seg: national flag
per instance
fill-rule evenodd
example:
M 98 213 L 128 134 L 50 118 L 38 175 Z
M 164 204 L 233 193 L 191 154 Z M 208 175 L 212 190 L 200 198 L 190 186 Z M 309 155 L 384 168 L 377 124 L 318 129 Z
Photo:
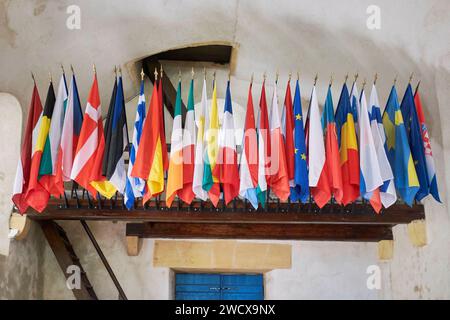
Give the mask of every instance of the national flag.
M 43 152 L 48 135 L 53 111 L 55 103 L 55 95 L 52 80 L 50 82 L 43 111 L 39 121 L 39 130 L 37 131 L 37 138 L 33 146 L 33 149 L 28 187 L 26 194 L 26 200 L 29 206 L 39 212 L 43 211 L 47 205 L 49 198 L 49 193 L 39 182 L 39 169 L 41 162 Z
M 182 201 L 190 205 L 195 196 L 193 189 L 194 174 L 195 162 L 195 142 L 196 134 L 195 125 L 194 92 L 194 81 L 195 80 L 191 79 L 188 100 L 184 131 L 183 132 L 183 187 L 178 194 Z
M 390 163 L 387 157 L 385 147 L 384 147 L 386 140 L 385 132 L 383 124 L 378 97 L 375 84 L 373 84 L 371 92 L 369 104 L 371 109 L 370 114 L 372 135 L 377 155 L 382 181 L 383 179 L 383 185 L 379 188 L 381 201 L 384 207 L 387 208 L 396 202 L 397 198 L 394 181 L 394 178 Z
M 311 194 L 313 197 L 316 204 L 321 208 L 331 199 L 331 191 L 328 179 L 324 139 L 318 102 L 316 92 L 316 88 L 314 84 L 311 96 L 308 125 L 309 125 L 308 132 L 308 150 L 309 172 L 309 185 L 311 189 Z
M 272 102 L 272 106 L 269 119 L 270 136 L 271 144 L 270 162 L 269 171 L 269 177 L 268 182 L 269 186 L 277 197 L 282 201 L 287 201 L 290 193 L 288 170 L 286 162 L 286 155 L 285 146 L 281 130 L 281 124 L 280 119 L 276 84 L 275 83 Z
M 333 102 L 331 92 L 331 85 L 330 83 L 328 90 L 321 121 L 322 121 L 322 127 L 325 133 L 325 142 L 326 168 L 328 176 L 328 182 L 335 199 L 338 204 L 342 204 L 343 192 L 343 188 L 342 175 L 340 167 L 340 160 L 339 147 L 337 137 Z
M 259 105 L 260 109 L 258 119 L 258 125 L 257 129 L 258 137 L 258 177 L 257 196 L 258 200 L 263 208 L 265 207 L 266 199 L 269 160 L 270 158 L 271 144 L 269 132 L 269 122 L 266 98 L 265 87 L 265 82 L 264 80 L 262 87 L 260 100 Z
M 64 193 L 62 174 L 61 162 L 57 163 L 60 156 L 60 149 L 61 137 L 63 126 L 65 110 L 67 106 L 68 95 L 65 74 L 63 73 L 60 80 L 55 103 L 53 111 L 48 134 L 45 144 L 39 170 L 40 184 L 52 195 L 56 197 L 62 196 Z
M 181 95 L 181 81 L 179 81 L 178 86 L 174 113 L 173 126 L 171 140 L 171 146 L 169 162 L 166 197 L 166 206 L 170 208 L 175 197 L 183 187 L 183 142 L 182 119 L 181 108 L 182 104 Z
M 394 176 L 395 186 L 400 196 L 408 205 L 412 206 L 414 198 L 419 188 L 419 183 L 413 160 L 408 141 L 408 138 L 401 111 L 398 102 L 397 92 L 394 85 L 391 90 L 383 116 L 383 124 L 385 129 L 386 137 L 385 147 L 389 161 L 393 170 Z
M 26 201 L 26 193 L 28 189 L 30 177 L 31 163 L 32 162 L 31 157 L 33 149 L 36 144 L 39 129 L 40 129 L 39 121 L 43 110 L 40 99 L 36 83 L 34 83 L 32 97 L 28 113 L 28 117 L 22 144 L 20 159 L 19 159 L 14 183 L 12 200 L 21 214 L 25 213 L 28 208 L 28 205 Z
M 408 85 L 401 103 L 400 108 L 408 138 L 410 148 L 420 186 L 415 196 L 416 201 L 420 201 L 429 194 L 429 187 L 430 183 L 428 177 L 426 165 L 425 152 L 423 146 L 423 142 L 420 124 L 416 110 L 411 84 Z
M 304 203 L 309 200 L 309 190 L 308 173 L 305 138 L 301 100 L 299 81 L 297 79 L 296 83 L 296 87 L 294 95 L 294 104 L 294 153 L 295 166 L 294 177 L 294 186 L 291 187 L 291 194 L 290 196 L 292 201 L 297 201 L 299 200 Z M 288 158 L 292 156 L 292 154 L 287 153 Z
M 96 73 L 94 71 L 94 79 L 89 94 L 85 111 L 85 116 L 82 125 L 73 163 L 71 178 L 90 193 L 94 198 L 96 194 L 96 190 L 91 183 L 105 180 L 105 176 L 102 175 L 102 163 L 105 146 L 100 98 Z
M 258 207 L 257 189 L 258 183 L 258 145 L 256 129 L 252 94 L 252 83 L 250 83 L 248 94 L 246 117 L 245 118 L 244 131 L 239 171 L 240 175 L 240 183 L 239 192 L 240 196 L 248 200 L 256 210 Z
M 140 91 L 136 113 L 136 116 L 133 128 L 133 132 L 132 143 L 130 149 L 129 156 L 129 160 L 125 190 L 124 195 L 124 201 L 125 205 L 129 210 L 133 208 L 134 204 L 135 198 L 142 197 L 144 193 L 145 183 L 144 179 L 132 177 L 131 174 L 136 158 L 140 143 L 143 129 L 143 126 L 146 116 L 145 96 L 144 91 L 144 80 L 141 81 Z
M 224 194 L 225 204 L 226 205 L 232 200 L 239 195 L 239 188 L 240 182 L 236 149 L 234 124 L 230 86 L 230 81 L 228 81 L 224 109 L 224 113 L 222 122 L 222 126 L 219 133 L 219 150 L 216 165 L 213 171 L 213 175 L 216 176 L 222 185 Z
M 159 123 L 160 125 L 160 129 L 159 134 L 160 134 L 162 158 L 164 171 L 168 170 L 169 163 L 167 147 L 165 133 L 164 107 L 163 86 L 163 75 L 162 66 L 161 68 L 161 75 L 160 79 L 158 83 L 158 100 L 160 105 L 159 108 L 159 113 L 160 119 Z
M 364 89 L 362 88 L 360 105 L 361 109 L 359 115 L 359 127 L 360 149 L 360 189 L 362 197 L 370 202 L 376 213 L 380 212 L 382 206 L 379 187 L 383 185 L 383 181 L 382 177 L 375 144 L 372 133 L 367 106 L 367 102 Z
M 335 115 L 336 121 L 339 125 L 338 132 L 338 139 L 340 150 L 340 162 L 343 186 L 343 194 L 342 203 L 346 205 L 356 200 L 360 194 L 360 189 L 359 185 L 360 181 L 360 173 L 358 147 L 354 118 L 354 114 L 351 109 L 350 98 L 346 84 L 344 83 L 338 104 L 337 110 Z
M 219 127 L 219 123 L 217 101 L 217 86 L 214 80 L 211 113 L 209 119 L 206 119 L 207 126 L 207 130 L 205 133 L 206 153 L 204 161 L 204 168 L 202 186 L 203 189 L 208 192 L 209 197 L 214 206 L 217 207 L 219 201 L 220 191 L 219 181 L 218 176 L 213 174 L 219 150 L 218 145 Z
M 161 131 L 160 122 L 161 119 L 160 114 L 161 109 L 158 99 L 158 90 L 157 85 L 154 85 L 148 113 L 143 126 L 141 139 L 137 153 L 136 158 L 131 174 L 132 177 L 144 179 L 147 181 L 145 193 L 143 199 L 144 204 L 152 197 L 156 196 L 162 193 L 164 189 L 164 176 L 163 159 L 161 142 L 160 129 Z
M 192 188 L 194 193 L 196 197 L 206 202 L 208 196 L 207 192 L 202 187 L 203 182 L 204 168 L 204 159 L 206 155 L 206 144 L 204 144 L 206 121 L 208 117 L 207 103 L 206 82 L 204 78 L 202 93 L 201 104 L 198 115 L 195 117 L 198 122 L 197 127 L 198 125 L 197 137 L 195 149 L 195 161 L 193 179 Z
M 289 185 L 291 188 L 294 186 L 295 168 L 295 157 L 294 134 L 294 119 L 293 112 L 292 99 L 290 85 L 290 80 L 289 80 L 286 87 L 285 99 L 283 105 L 281 122 L 282 128 L 282 132 L 284 140 L 286 156 L 286 160 L 287 170 L 289 181 Z
M 124 98 L 122 76 L 119 76 L 116 96 L 114 100 L 114 106 L 109 119 L 107 129 L 105 136 L 105 148 L 102 165 L 102 176 L 107 178 L 103 181 L 96 181 L 90 182 L 100 194 L 109 199 L 113 197 L 116 192 L 123 194 L 125 189 L 126 181 L 126 173 L 124 155 L 129 142 L 128 135 L 126 114 Z M 110 147 L 106 148 L 106 143 L 108 143 Z
M 425 118 L 418 89 L 418 86 L 417 86 L 414 97 L 415 104 L 418 118 L 421 129 L 421 132 L 425 154 L 425 158 L 427 173 L 429 184 L 429 191 L 436 201 L 441 202 L 439 195 L 436 173 L 435 165 L 432 151 L 431 146 L 431 141 L 425 121 Z
M 78 143 L 83 121 L 83 115 L 74 73 L 72 76 L 67 104 L 65 110 L 64 119 L 61 136 L 60 151 L 58 155 L 57 170 L 61 168 L 63 181 L 71 181 L 71 173 L 76 150 Z
M 359 136 L 359 113 L 360 111 L 359 96 L 356 82 L 355 80 L 352 86 L 350 97 L 350 109 L 353 116 L 354 123 L 356 134 L 357 140 L 358 142 Z

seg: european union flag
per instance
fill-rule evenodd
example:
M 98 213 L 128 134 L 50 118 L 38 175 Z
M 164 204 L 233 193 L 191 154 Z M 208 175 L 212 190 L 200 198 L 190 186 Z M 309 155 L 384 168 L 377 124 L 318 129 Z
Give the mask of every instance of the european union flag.
M 415 198 L 419 201 L 429 194 L 429 183 L 426 168 L 425 151 L 424 153 L 423 143 L 420 126 L 415 106 L 413 94 L 411 85 L 409 83 L 400 106 L 400 107 L 405 124 L 405 127 L 408 134 L 408 138 L 414 163 L 420 186 Z
M 401 111 L 398 102 L 398 96 L 394 85 L 391 90 L 383 116 L 383 124 L 385 129 L 386 137 L 385 149 L 394 174 L 394 180 L 397 191 L 402 199 L 411 207 L 415 196 L 419 189 L 419 183 L 413 159 L 408 141 L 408 136 Z
M 299 83 L 297 79 L 293 105 L 294 111 L 294 154 L 295 160 L 294 185 L 291 189 L 290 197 L 292 201 L 297 201 L 299 200 L 304 203 L 309 200 L 309 191 L 308 172 L 307 163 L 305 137 L 302 112 L 301 99 Z

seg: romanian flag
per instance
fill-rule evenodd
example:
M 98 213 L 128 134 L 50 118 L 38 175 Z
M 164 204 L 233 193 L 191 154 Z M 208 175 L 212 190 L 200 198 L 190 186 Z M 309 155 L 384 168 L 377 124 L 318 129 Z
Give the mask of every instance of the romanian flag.
M 146 203 L 150 198 L 162 193 L 164 189 L 164 175 L 162 147 L 160 132 L 161 128 L 160 123 L 161 119 L 160 114 L 161 109 L 159 102 L 157 85 L 154 85 L 148 115 L 145 120 L 140 143 L 135 162 L 132 171 L 131 176 L 147 180 L 146 191 L 143 198 L 143 203 Z
M 32 97 L 28 113 L 28 117 L 22 144 L 20 159 L 19 160 L 14 183 L 12 200 L 21 214 L 25 213 L 28 208 L 28 205 L 25 198 L 30 177 L 31 159 L 32 149 L 36 143 L 39 128 L 40 130 L 39 121 L 43 109 L 41 103 L 37 87 L 35 82 L 33 90 Z
M 204 190 L 208 192 L 209 197 L 214 206 L 217 207 L 220 195 L 220 189 L 218 176 L 213 174 L 219 150 L 218 144 L 219 130 L 219 123 L 217 101 L 217 90 L 216 81 L 214 81 L 214 87 L 213 91 L 211 113 L 210 118 L 206 120 L 209 124 L 206 129 L 205 135 L 206 151 L 206 157 L 204 163 L 204 168 L 202 186 Z
M 183 187 L 183 141 L 182 118 L 181 109 L 182 105 L 181 94 L 181 81 L 179 81 L 178 86 L 174 114 L 171 142 L 171 147 L 169 163 L 166 197 L 166 205 L 170 208 L 175 197 Z
M 309 112 L 309 117 L 307 123 L 308 127 L 308 150 L 309 172 L 309 185 L 311 189 L 311 193 L 316 204 L 321 208 L 331 199 L 331 191 L 328 176 L 326 160 L 326 154 L 321 121 L 318 102 L 316 92 L 316 87 L 314 86 L 312 91 Z
M 258 207 L 257 191 L 258 179 L 258 146 L 257 135 L 255 127 L 255 122 L 252 92 L 252 83 L 250 83 L 248 94 L 246 117 L 245 118 L 244 133 L 242 147 L 242 151 L 240 163 L 240 196 L 248 200 L 256 210 Z
M 230 86 L 230 82 L 228 80 L 222 125 L 219 135 L 219 151 L 216 165 L 214 169 L 213 174 L 218 177 L 223 187 L 224 197 L 226 205 L 238 195 L 240 182 L 237 159 L 234 124 Z
M 344 83 L 341 93 L 335 117 L 336 117 L 336 122 L 340 125 L 338 129 L 338 139 L 340 150 L 340 163 L 342 176 L 343 190 L 342 204 L 346 205 L 356 200 L 360 194 L 360 186 L 359 188 L 360 178 L 359 157 L 357 140 L 355 128 L 354 115 L 351 108 L 350 99 L 346 84 Z
M 328 177 L 328 181 L 335 199 L 338 204 L 342 204 L 343 192 L 342 176 L 340 166 L 340 157 L 337 137 L 333 103 L 331 92 L 331 85 L 329 85 L 326 99 L 321 121 L 322 121 L 322 127 L 325 133 L 325 144 L 326 164 Z
M 423 111 L 420 97 L 418 89 L 418 85 L 414 97 L 415 105 L 419 122 L 421 129 L 421 133 L 425 155 L 426 166 L 429 184 L 429 191 L 435 199 L 436 201 L 441 202 L 439 195 L 436 173 L 435 165 L 432 151 L 431 146 L 431 141 L 425 121 L 425 117 Z
M 275 84 L 272 102 L 272 106 L 269 121 L 271 148 L 270 158 L 269 175 L 268 183 L 270 188 L 272 189 L 274 193 L 281 201 L 285 201 L 289 198 L 290 192 L 288 169 L 286 162 L 286 157 L 285 146 L 281 130 L 281 125 L 280 121 L 277 91 L 276 84 Z
M 64 73 L 63 73 L 60 80 L 55 103 L 52 115 L 49 132 L 45 144 L 39 170 L 40 182 L 45 189 L 52 195 L 56 197 L 62 196 L 64 194 L 64 190 L 62 174 L 61 162 L 57 163 L 61 153 L 60 148 L 61 137 L 63 126 L 65 110 L 67 106 L 68 99 L 68 95 L 66 81 Z
M 257 194 L 258 200 L 264 208 L 266 199 L 268 175 L 268 167 L 270 164 L 270 148 L 271 150 L 269 131 L 269 123 L 267 106 L 265 90 L 265 80 L 262 86 L 260 101 L 259 105 L 260 107 L 257 132 L 258 132 L 258 179 Z
M 29 206 L 39 212 L 43 211 L 47 205 L 49 198 L 49 193 L 39 182 L 39 169 L 45 145 L 50 127 L 51 119 L 55 103 L 55 95 L 52 82 L 50 82 L 43 112 L 39 122 L 39 130 L 37 133 L 37 140 L 33 146 L 33 150 L 31 163 L 30 176 L 26 196 L 26 200 Z
M 416 194 L 420 187 L 411 152 L 401 110 L 399 108 L 397 93 L 394 85 L 391 90 L 383 116 L 383 123 L 386 134 L 386 142 L 385 146 L 389 161 L 393 170 L 395 186 L 400 196 L 408 205 L 412 206 Z
M 415 105 L 411 84 L 408 85 L 401 103 L 400 107 L 404 121 L 405 128 L 408 135 L 408 139 L 420 187 L 415 197 L 416 201 L 420 201 L 429 194 L 429 187 L 430 183 L 428 177 L 426 165 L 425 150 L 423 146 L 423 142 L 421 129 Z
M 89 191 L 94 198 L 97 192 L 91 183 L 94 181 L 102 181 L 106 179 L 102 174 L 102 165 L 105 143 L 103 128 L 101 106 L 96 73 L 94 73 L 94 79 L 89 94 L 83 123 L 81 129 L 72 169 L 71 178 L 85 189 Z
M 195 128 L 194 91 L 194 81 L 192 78 L 191 81 L 188 99 L 187 109 L 185 121 L 185 125 L 183 133 L 183 188 L 179 191 L 178 195 L 185 203 L 190 204 L 195 196 L 193 189 L 194 168 L 195 162 L 195 146 L 196 132 Z

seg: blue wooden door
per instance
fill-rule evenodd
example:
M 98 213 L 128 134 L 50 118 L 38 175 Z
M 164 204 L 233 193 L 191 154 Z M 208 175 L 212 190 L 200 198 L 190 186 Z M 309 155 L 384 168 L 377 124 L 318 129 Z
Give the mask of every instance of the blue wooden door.
M 263 275 L 233 274 L 192 274 L 178 273 L 176 276 L 175 300 L 264 300 Z

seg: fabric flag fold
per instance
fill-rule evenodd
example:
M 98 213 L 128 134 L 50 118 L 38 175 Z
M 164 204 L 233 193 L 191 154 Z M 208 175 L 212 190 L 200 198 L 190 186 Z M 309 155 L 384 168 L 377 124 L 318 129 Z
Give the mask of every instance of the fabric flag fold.
M 105 151 L 102 164 L 102 175 L 106 177 L 106 180 L 98 182 L 93 182 L 91 183 L 101 195 L 109 199 L 113 197 L 116 192 L 123 194 L 125 189 L 126 181 L 126 174 L 124 156 L 125 151 L 129 143 L 128 138 L 127 123 L 124 99 L 122 78 L 120 75 L 118 82 L 116 96 L 114 100 L 114 104 L 108 123 L 106 135 L 106 143 L 110 144 L 108 148 L 105 147 Z
M 269 126 L 269 122 L 266 98 L 265 87 L 265 82 L 264 80 L 261 91 L 261 95 L 259 105 L 260 109 L 258 117 L 258 125 L 257 129 L 258 137 L 258 176 L 257 197 L 259 202 L 263 208 L 265 207 L 266 199 L 268 175 L 268 166 L 270 165 L 269 160 L 271 147 L 270 143 Z
M 335 199 L 338 204 L 342 204 L 343 192 L 343 187 L 342 176 L 340 166 L 340 157 L 337 136 L 333 102 L 331 92 L 331 85 L 329 85 L 321 121 L 322 121 L 322 127 L 325 133 L 325 142 L 326 168 L 328 176 L 328 182 Z
M 215 168 L 212 175 L 216 176 L 222 185 L 224 194 L 225 204 L 226 205 L 232 200 L 239 195 L 239 188 L 240 182 L 236 149 L 234 124 L 230 86 L 230 81 L 228 81 L 224 109 L 224 113 L 222 122 L 222 126 L 219 133 L 219 150 Z
M 83 115 L 77 87 L 75 75 L 73 73 L 70 85 L 67 106 L 65 109 L 64 121 L 61 136 L 60 153 L 57 164 L 57 169 L 61 168 L 62 172 L 63 181 L 71 181 L 71 173 L 76 150 L 78 143 L 83 121 Z
M 68 95 L 65 75 L 63 72 L 59 84 L 48 135 L 45 144 L 39 170 L 40 182 L 43 187 L 52 195 L 56 197 L 62 196 L 64 192 L 61 163 L 58 164 L 58 159 L 60 156 L 60 145 L 64 119 L 65 110 L 67 106 Z
M 358 146 L 355 127 L 354 114 L 351 109 L 350 98 L 346 84 L 344 83 L 339 100 L 337 110 L 335 116 L 338 127 L 338 137 L 340 157 L 340 163 L 342 176 L 343 190 L 343 195 L 342 202 L 344 206 L 356 200 L 360 194 L 360 189 L 359 185 L 360 181 L 360 174 L 359 161 Z
M 269 122 L 271 146 L 270 158 L 269 177 L 269 186 L 277 197 L 282 201 L 287 201 L 290 193 L 288 170 L 286 160 L 286 154 L 284 141 L 282 133 L 279 111 L 277 91 L 276 85 L 275 83 L 272 102 L 272 106 L 269 118 Z
M 421 130 L 422 141 L 425 154 L 426 167 L 429 185 L 429 191 L 436 201 L 441 202 L 439 195 L 436 173 L 435 165 L 432 151 L 431 146 L 431 141 L 425 121 L 426 121 L 422 107 L 419 91 L 418 90 L 418 85 L 414 96 L 414 100 L 418 118 Z
M 194 94 L 194 81 L 195 80 L 191 79 L 188 100 L 184 131 L 183 132 L 183 186 L 178 194 L 182 201 L 190 205 L 195 196 L 193 189 L 194 174 L 195 162 L 195 140 L 196 136 L 195 123 Z
M 181 95 L 181 81 L 179 81 L 177 91 L 175 107 L 171 140 L 171 148 L 170 152 L 168 173 L 166 197 L 166 206 L 170 208 L 175 197 L 183 187 L 183 140 L 182 121 L 181 108 L 182 104 Z
M 23 140 L 14 183 L 12 200 L 21 214 L 25 213 L 28 208 L 28 205 L 26 201 L 26 194 L 30 178 L 31 162 L 31 157 L 35 142 L 37 134 L 39 119 L 43 110 L 36 83 L 34 83 L 33 91 L 28 113 L 27 123 L 25 129 Z
M 398 102 L 398 96 L 394 85 L 391 90 L 383 116 L 383 124 L 385 129 L 386 137 L 385 147 L 389 161 L 393 170 L 395 186 L 400 197 L 410 206 L 412 206 L 414 198 L 419 188 L 419 183 L 415 168 L 414 163 L 408 142 L 407 134 L 402 115 Z
M 160 128 L 159 132 L 161 144 L 161 151 L 162 155 L 163 167 L 164 172 L 168 170 L 169 163 L 167 147 L 165 133 L 164 109 L 163 84 L 163 75 L 162 66 L 161 69 L 161 75 L 160 79 L 158 83 L 158 93 L 159 111 L 158 109 L 160 119 L 159 122 L 159 128 Z
M 293 104 L 294 110 L 294 161 L 295 168 L 294 173 L 294 184 L 291 188 L 291 194 L 290 196 L 292 201 L 300 201 L 304 203 L 308 201 L 309 197 L 309 191 L 308 172 L 306 152 L 305 135 L 303 122 L 303 118 L 301 100 L 299 81 L 297 79 L 296 83 L 296 87 L 294 95 L 294 100 Z M 287 157 L 289 157 L 289 153 L 287 153 Z
M 426 166 L 425 151 L 423 147 L 423 143 L 421 129 L 415 105 L 411 84 L 408 85 L 401 103 L 400 108 L 404 122 L 405 127 L 408 137 L 409 144 L 417 175 L 420 187 L 415 196 L 416 201 L 420 201 L 429 194 L 429 181 Z
M 314 86 L 311 94 L 311 98 L 308 123 L 309 127 L 308 132 L 308 150 L 309 172 L 309 185 L 311 189 L 311 193 L 316 203 L 320 209 L 331 199 L 331 191 L 328 179 L 328 175 L 326 161 L 325 147 L 319 107 L 316 92 L 316 87 Z
M 382 206 L 379 187 L 382 186 L 383 182 L 375 145 L 373 138 L 367 107 L 367 102 L 364 89 L 362 89 L 361 95 L 359 121 L 360 156 L 360 186 L 361 196 L 365 199 L 369 201 L 376 213 L 380 212 Z
M 286 89 L 285 98 L 282 111 L 281 123 L 282 127 L 282 133 L 284 140 L 286 156 L 286 160 L 287 170 L 289 181 L 289 186 L 292 187 L 294 186 L 295 169 L 295 157 L 294 134 L 294 121 L 292 99 L 290 85 L 290 79 L 287 84 Z
M 203 189 L 208 192 L 208 196 L 215 207 L 218 205 L 220 194 L 220 188 L 218 176 L 213 174 L 218 154 L 219 123 L 217 101 L 217 89 L 216 80 L 214 83 L 210 118 L 205 121 L 208 123 L 207 129 L 205 133 L 206 153 L 204 161 L 204 168 L 202 186 Z
M 376 152 L 382 180 L 383 180 L 383 185 L 379 187 L 381 202 L 386 209 L 396 202 L 397 198 L 394 181 L 393 173 L 388 159 L 386 153 L 385 147 L 384 147 L 386 140 L 385 132 L 382 120 L 381 112 L 376 89 L 375 84 L 373 84 L 370 97 L 369 104 L 371 109 L 370 113 L 371 125 L 371 129 Z
M 202 93 L 201 104 L 198 115 L 195 117 L 198 121 L 198 125 L 197 138 L 195 148 L 195 161 L 193 179 L 192 188 L 194 193 L 196 197 L 206 202 L 208 196 L 207 192 L 202 187 L 203 182 L 204 166 L 204 160 L 206 153 L 206 144 L 204 144 L 206 123 L 207 113 L 208 115 L 207 104 L 206 81 L 204 78 Z
M 83 121 L 72 167 L 71 178 L 90 193 L 94 198 L 96 195 L 96 190 L 91 183 L 106 180 L 102 173 L 102 163 L 104 150 L 105 146 L 100 99 L 96 74 L 94 72 L 94 79 L 89 94 L 87 104 L 85 111 L 85 116 Z
M 139 98 L 136 112 L 136 116 L 133 128 L 133 133 L 132 142 L 129 154 L 129 164 L 128 166 L 126 183 L 124 195 L 124 201 L 128 210 L 134 208 L 135 198 L 142 197 L 144 193 L 145 183 L 144 179 L 132 177 L 131 174 L 134 164 L 136 160 L 136 156 L 139 148 L 144 123 L 146 115 L 145 97 L 144 90 L 144 79 L 141 82 Z
M 145 119 L 144 125 L 142 131 L 141 141 L 137 152 L 136 159 L 131 174 L 132 177 L 140 178 L 146 180 L 146 187 L 143 199 L 144 204 L 153 197 L 161 194 L 164 190 L 164 177 L 163 158 L 160 133 L 161 128 L 160 123 L 161 119 L 160 114 L 161 109 L 158 100 L 158 90 L 157 85 L 154 85 L 149 108 L 149 114 Z
M 39 183 L 39 170 L 46 141 L 47 141 L 52 116 L 55 103 L 55 95 L 52 81 L 50 81 L 44 108 L 38 124 L 38 130 L 33 131 L 33 149 L 28 187 L 26 195 L 26 200 L 29 206 L 39 212 L 43 211 L 47 205 L 49 198 L 49 192 Z
M 258 145 L 256 129 L 252 94 L 252 83 L 250 83 L 248 94 L 247 107 L 244 128 L 244 133 L 242 145 L 242 153 L 241 155 L 239 172 L 240 176 L 240 181 L 239 192 L 240 196 L 248 200 L 256 211 L 258 207 L 257 189 L 258 181 Z

